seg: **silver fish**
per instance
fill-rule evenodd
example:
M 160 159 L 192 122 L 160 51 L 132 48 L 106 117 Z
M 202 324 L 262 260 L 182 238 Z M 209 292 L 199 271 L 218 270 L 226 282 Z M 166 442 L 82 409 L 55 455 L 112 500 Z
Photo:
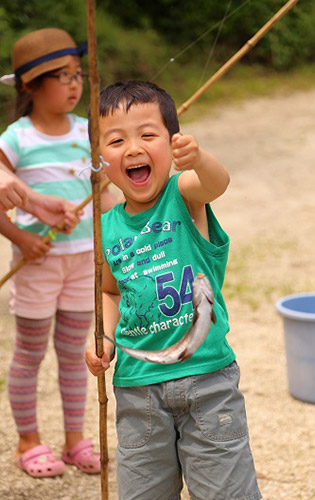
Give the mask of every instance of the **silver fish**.
M 105 335 L 103 336 L 112 342 L 117 347 L 132 357 L 145 361 L 162 364 L 170 364 L 178 362 L 182 362 L 188 360 L 192 355 L 204 342 L 209 332 L 212 322 L 216 323 L 216 318 L 213 310 L 214 294 L 208 279 L 202 273 L 198 273 L 193 283 L 193 295 L 194 315 L 192 323 L 190 327 L 183 337 L 177 342 L 171 346 L 165 349 L 152 351 L 142 350 L 125 347 L 114 341 Z

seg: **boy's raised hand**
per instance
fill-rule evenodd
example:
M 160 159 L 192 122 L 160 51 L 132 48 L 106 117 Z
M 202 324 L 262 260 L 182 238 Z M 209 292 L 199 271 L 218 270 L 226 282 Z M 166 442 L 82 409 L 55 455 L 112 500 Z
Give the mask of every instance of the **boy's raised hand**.
M 194 169 L 199 160 L 200 156 L 200 151 L 199 146 L 195 138 L 191 135 L 184 135 L 181 133 L 177 133 L 172 136 L 172 153 L 174 165 L 175 170 L 181 171 Z

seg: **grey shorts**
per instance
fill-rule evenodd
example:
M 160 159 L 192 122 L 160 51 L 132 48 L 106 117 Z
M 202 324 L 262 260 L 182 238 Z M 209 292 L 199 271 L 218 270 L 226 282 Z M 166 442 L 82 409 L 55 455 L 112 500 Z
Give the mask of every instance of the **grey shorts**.
M 119 500 L 179 500 L 183 475 L 192 500 L 257 500 L 261 498 L 257 483 L 253 460 L 250 449 L 244 399 L 238 388 L 239 378 L 239 368 L 236 362 L 218 371 L 208 374 L 192 376 L 148 386 L 121 388 L 116 387 L 118 448 L 117 449 L 117 475 Z

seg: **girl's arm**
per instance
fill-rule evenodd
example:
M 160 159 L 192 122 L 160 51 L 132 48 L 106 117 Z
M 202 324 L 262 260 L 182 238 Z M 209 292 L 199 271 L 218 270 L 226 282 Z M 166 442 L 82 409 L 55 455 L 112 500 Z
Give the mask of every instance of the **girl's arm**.
M 42 237 L 38 235 L 33 233 L 27 232 L 19 228 L 9 220 L 5 213 L 0 213 L 0 233 L 7 238 L 13 243 L 19 247 L 23 255 L 26 260 L 32 260 L 36 259 L 45 255 L 53 245 L 49 243 L 42 243 Z
M 72 212 L 76 206 L 59 196 L 49 195 L 43 195 L 32 190 L 27 185 L 28 202 L 23 209 L 34 215 L 44 223 L 50 226 L 55 226 L 62 221 L 64 221 L 66 225 L 66 229 L 62 230 L 63 233 L 68 234 L 73 230 L 80 221 L 80 217 L 83 213 L 82 209 L 77 215 Z
M 107 336 L 113 339 L 115 338 L 115 330 L 120 318 L 119 307 L 120 293 L 117 287 L 117 283 L 109 268 L 108 264 L 104 261 L 103 270 L 103 319 L 104 331 Z M 109 368 L 110 362 L 114 356 L 114 348 L 111 342 L 105 339 L 103 340 L 104 352 L 102 358 L 97 358 L 95 344 L 94 344 L 87 349 L 85 353 L 85 360 L 89 370 L 93 375 L 97 376 L 101 374 Z
M 51 226 L 55 226 L 65 218 L 68 229 L 64 232 L 69 233 L 81 220 L 70 211 L 75 208 L 73 204 L 58 196 L 48 195 L 43 195 L 36 192 L 18 178 L 14 173 L 14 169 L 4 153 L 0 149 L 0 211 L 5 211 L 13 208 L 18 207 L 36 216 L 44 223 Z
M 5 211 L 11 209 L 15 207 L 24 207 L 27 202 L 27 195 L 25 190 L 17 178 L 0 162 L 0 211 Z

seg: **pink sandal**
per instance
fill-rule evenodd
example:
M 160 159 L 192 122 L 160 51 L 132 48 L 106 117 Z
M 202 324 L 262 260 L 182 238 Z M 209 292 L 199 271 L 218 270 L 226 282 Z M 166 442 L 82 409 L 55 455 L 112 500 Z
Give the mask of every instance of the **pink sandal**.
M 80 470 L 86 473 L 91 474 L 100 473 L 101 469 L 100 454 L 96 453 L 93 453 L 93 445 L 91 439 L 80 440 L 71 450 L 62 452 L 62 459 L 65 463 L 70 465 L 74 465 Z
M 42 445 L 38 445 L 21 455 L 16 461 L 17 466 L 31 476 L 36 478 L 51 477 L 64 474 L 66 468 L 64 462 L 53 455 L 50 447 Z

